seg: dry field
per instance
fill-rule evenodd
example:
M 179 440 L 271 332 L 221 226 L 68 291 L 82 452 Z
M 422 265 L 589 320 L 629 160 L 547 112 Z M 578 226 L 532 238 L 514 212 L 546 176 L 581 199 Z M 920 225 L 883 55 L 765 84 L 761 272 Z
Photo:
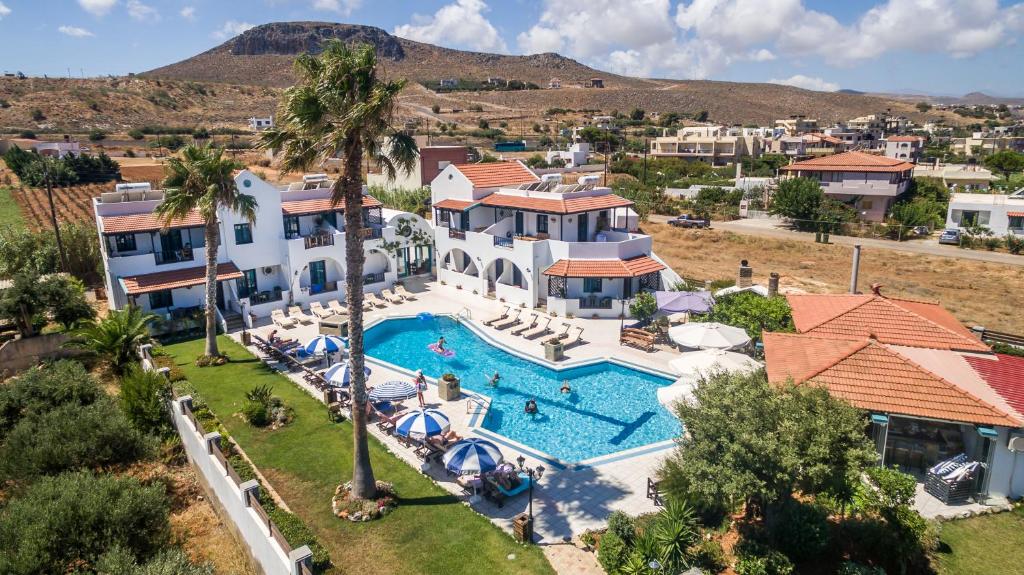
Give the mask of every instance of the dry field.
M 53 189 L 54 203 L 57 213 L 58 220 L 62 222 L 73 221 L 92 221 L 94 216 L 91 204 L 92 197 L 97 197 L 103 192 L 112 191 L 113 183 L 92 184 Z M 42 227 L 50 227 L 49 205 L 45 188 L 12 187 L 12 196 L 19 207 L 28 226 L 33 229 L 38 229 Z
M 859 288 L 866 292 L 872 283 L 884 284 L 883 293 L 892 296 L 933 301 L 938 301 L 967 325 L 981 325 L 990 329 L 1024 334 L 1024 292 L 1019 287 L 1024 284 L 1024 268 L 993 263 L 865 248 L 862 252 Z M 747 236 L 712 230 L 679 230 L 663 224 L 645 223 L 643 229 L 654 237 L 654 250 L 680 274 L 688 278 L 709 279 L 735 279 L 740 260 L 746 259 L 754 269 L 756 282 L 765 283 L 771 271 L 781 274 L 781 288 L 793 288 L 813 293 L 842 293 L 848 290 L 851 267 L 852 246 L 822 245 L 799 241 Z

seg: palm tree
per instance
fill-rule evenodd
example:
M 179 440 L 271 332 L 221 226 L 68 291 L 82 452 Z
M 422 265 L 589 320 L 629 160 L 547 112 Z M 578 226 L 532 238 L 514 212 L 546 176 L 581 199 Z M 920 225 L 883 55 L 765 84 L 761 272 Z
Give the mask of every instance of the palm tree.
M 217 255 L 220 242 L 218 211 L 224 208 L 239 214 L 251 223 L 255 221 L 257 202 L 253 196 L 240 193 L 233 178 L 233 171 L 245 167 L 235 161 L 223 158 L 223 150 L 207 145 L 202 147 L 191 145 L 184 149 L 180 157 L 171 157 L 167 164 L 168 176 L 164 179 L 165 194 L 163 202 L 154 210 L 168 227 L 173 220 L 185 218 L 195 209 L 203 217 L 206 254 L 206 335 L 205 356 L 210 357 L 218 356 L 216 311 Z
M 120 310 L 111 310 L 103 320 L 90 320 L 71 332 L 72 337 L 66 345 L 70 347 L 87 350 L 104 359 L 114 374 L 120 376 L 138 359 L 138 350 L 141 345 L 152 342 L 148 326 L 158 316 L 144 313 L 136 306 L 131 305 Z
M 363 298 L 362 176 L 361 169 L 363 154 L 369 154 L 388 177 L 395 177 L 399 171 L 410 172 L 415 164 L 417 149 L 413 139 L 393 126 L 398 95 L 405 85 L 404 81 L 384 81 L 378 77 L 375 48 L 367 45 L 349 47 L 339 41 L 324 42 L 320 56 L 304 54 L 296 59 L 295 65 L 298 82 L 286 90 L 279 112 L 279 125 L 263 133 L 261 143 L 262 147 L 281 150 L 281 169 L 288 171 L 303 171 L 340 154 L 344 158 L 343 173 L 332 187 L 332 202 L 344 206 L 345 223 L 346 291 L 349 320 L 349 340 L 352 380 L 354 453 L 352 485 L 352 496 L 363 498 L 374 497 L 376 488 L 367 445 L 366 410 L 367 397 L 364 372 L 362 312 Z

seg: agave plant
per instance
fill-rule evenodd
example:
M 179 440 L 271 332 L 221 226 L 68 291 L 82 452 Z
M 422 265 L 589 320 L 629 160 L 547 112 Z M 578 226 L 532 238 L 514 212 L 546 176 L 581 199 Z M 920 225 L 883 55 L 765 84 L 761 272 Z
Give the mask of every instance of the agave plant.
M 66 345 L 91 352 L 103 359 L 114 374 L 122 376 L 138 357 L 139 346 L 150 342 L 151 338 L 148 325 L 156 319 L 154 314 L 143 313 L 137 306 L 129 306 L 120 310 L 113 310 L 102 320 L 91 320 L 71 332 L 72 338 Z

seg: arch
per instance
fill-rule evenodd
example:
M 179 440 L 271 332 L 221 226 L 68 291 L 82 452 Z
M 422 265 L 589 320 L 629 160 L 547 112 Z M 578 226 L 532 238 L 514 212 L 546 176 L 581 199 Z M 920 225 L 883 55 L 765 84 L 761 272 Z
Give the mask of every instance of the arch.
M 346 276 L 345 267 L 341 261 L 329 256 L 326 256 L 314 259 L 303 262 L 302 266 L 296 269 L 290 283 L 290 289 L 294 291 L 304 288 L 312 288 L 313 284 L 310 272 L 310 265 L 315 261 L 324 261 L 324 270 L 326 282 L 321 287 L 321 292 L 326 291 L 333 291 L 342 289 Z
M 380 250 L 376 249 L 371 249 L 366 254 L 364 262 L 364 274 L 379 273 L 387 273 L 392 271 L 391 262 L 391 258 L 386 254 Z
M 479 269 L 475 261 L 465 251 L 460 248 L 452 248 L 444 257 L 442 261 L 442 268 L 479 278 L 480 273 Z
M 499 257 L 491 261 L 485 268 L 485 274 L 489 285 L 498 285 L 496 284 L 515 286 L 524 290 L 529 289 L 529 277 L 513 261 L 503 257 Z

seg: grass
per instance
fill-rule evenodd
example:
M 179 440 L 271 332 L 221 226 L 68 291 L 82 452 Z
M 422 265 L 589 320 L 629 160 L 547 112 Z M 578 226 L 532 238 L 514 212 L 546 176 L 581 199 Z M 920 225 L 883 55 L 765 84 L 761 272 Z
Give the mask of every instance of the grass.
M 1024 545 L 1024 507 L 1018 506 L 1011 512 L 977 517 L 943 523 L 941 534 L 941 549 L 935 556 L 933 563 L 939 575 L 979 575 L 988 574 L 1017 575 L 1024 574 L 1024 562 L 1021 549 Z
M 202 339 L 167 345 L 164 350 L 173 356 L 178 366 L 232 435 L 296 514 L 310 525 L 329 552 L 337 572 L 408 573 L 554 573 L 538 547 L 522 545 L 420 473 L 390 453 L 371 436 L 370 442 L 371 457 L 377 479 L 393 482 L 400 497 L 399 509 L 383 519 L 358 525 L 333 517 L 329 502 L 337 485 L 351 477 L 352 442 L 351 423 L 329 423 L 324 405 L 285 378 L 271 370 L 236 343 L 222 336 L 220 340 L 221 351 L 228 354 L 232 362 L 220 367 L 195 368 L 193 360 L 204 351 Z M 274 393 L 295 410 L 295 421 L 275 432 L 252 428 L 237 415 L 241 408 L 245 392 L 262 383 L 272 385 Z
M 0 229 L 9 225 L 17 227 L 24 227 L 25 223 L 19 208 L 16 203 L 13 197 L 11 188 L 6 186 L 0 186 Z

